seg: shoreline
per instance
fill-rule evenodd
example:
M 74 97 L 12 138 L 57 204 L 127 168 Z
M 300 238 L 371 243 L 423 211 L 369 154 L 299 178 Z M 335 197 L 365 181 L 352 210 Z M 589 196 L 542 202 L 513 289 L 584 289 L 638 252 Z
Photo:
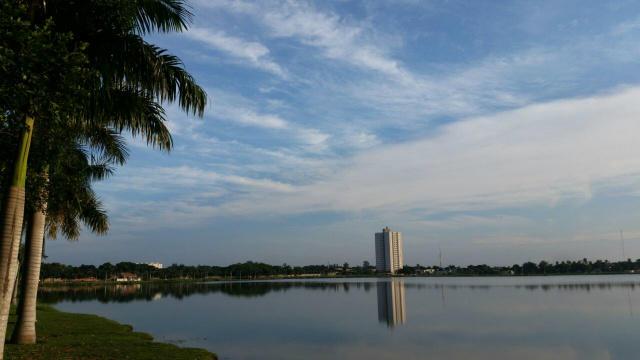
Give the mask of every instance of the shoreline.
M 227 282 L 245 282 L 250 281 L 255 282 L 281 280 L 299 280 L 322 279 L 339 279 L 394 278 L 471 278 L 475 277 L 482 278 L 497 277 L 501 278 L 516 277 L 546 277 L 569 276 L 587 276 L 591 275 L 595 276 L 618 275 L 640 275 L 640 273 L 616 272 L 609 272 L 605 273 L 590 273 L 536 274 L 526 274 L 502 275 L 494 274 L 490 275 L 474 274 L 450 274 L 428 275 L 391 275 L 387 274 L 375 275 L 362 275 L 314 276 L 274 277 L 253 279 L 249 278 L 241 279 L 224 279 L 218 278 L 196 279 L 178 279 L 156 280 L 130 281 L 126 282 L 122 281 L 118 282 L 112 281 L 86 281 L 48 282 L 39 284 L 39 286 L 53 287 L 64 286 L 84 286 L 107 285 L 123 285 L 146 284 L 165 284 L 188 283 L 204 283 Z
M 150 334 L 134 331 L 132 326 L 120 323 L 97 315 L 62 312 L 50 305 L 38 303 L 37 308 L 37 343 L 32 345 L 19 345 L 7 343 L 5 347 L 5 359 L 92 359 L 96 360 L 119 359 L 155 359 L 178 360 L 204 359 L 213 360 L 218 358 L 216 354 L 200 348 L 185 348 L 174 344 L 154 341 Z M 10 337 L 16 320 L 15 307 L 11 308 L 7 333 L 7 341 Z

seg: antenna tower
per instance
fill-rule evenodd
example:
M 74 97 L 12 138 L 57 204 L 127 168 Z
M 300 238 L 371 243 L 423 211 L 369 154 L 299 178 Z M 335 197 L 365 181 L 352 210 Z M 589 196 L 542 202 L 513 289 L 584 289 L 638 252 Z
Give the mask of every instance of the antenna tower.
M 623 261 L 626 261 L 627 259 L 625 254 L 624 241 L 622 230 L 620 231 L 621 243 L 622 249 Z
M 439 244 L 439 258 L 440 268 L 442 268 L 442 260 L 441 247 Z

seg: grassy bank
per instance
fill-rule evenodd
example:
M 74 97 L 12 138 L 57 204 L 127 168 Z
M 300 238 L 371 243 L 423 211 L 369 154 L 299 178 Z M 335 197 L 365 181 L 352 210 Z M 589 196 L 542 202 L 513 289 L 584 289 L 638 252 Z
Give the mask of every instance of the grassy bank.
M 37 310 L 37 345 L 21 345 L 7 344 L 5 348 L 5 359 L 12 359 L 150 359 L 165 359 L 169 360 L 184 359 L 218 359 L 215 355 L 203 349 L 183 348 L 170 344 L 153 342 L 149 334 L 133 331 L 131 326 L 121 324 L 98 316 L 85 314 L 76 314 L 61 312 L 48 305 L 39 304 Z M 9 319 L 8 338 L 12 332 L 16 318 L 14 308 Z

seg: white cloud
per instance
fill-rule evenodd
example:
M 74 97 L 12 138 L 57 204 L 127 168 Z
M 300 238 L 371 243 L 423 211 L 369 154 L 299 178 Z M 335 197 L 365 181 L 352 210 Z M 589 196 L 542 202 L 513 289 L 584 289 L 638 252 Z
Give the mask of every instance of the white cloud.
M 527 218 L 520 216 L 506 215 L 498 215 L 490 217 L 467 215 L 456 215 L 443 220 L 433 220 L 423 221 L 421 222 L 430 228 L 459 229 L 466 227 L 481 227 L 500 228 L 525 227 L 535 225 L 535 222 Z
M 247 98 L 216 89 L 211 88 L 206 90 L 210 96 L 211 109 L 207 111 L 206 116 L 226 120 L 244 126 L 249 126 L 263 128 L 278 131 L 284 131 L 290 133 L 295 140 L 302 144 L 309 150 L 315 152 L 324 150 L 327 146 L 326 142 L 331 136 L 318 129 L 303 126 L 294 122 L 288 121 L 276 114 L 264 113 L 256 109 L 258 105 Z M 200 133 L 196 133 L 198 140 L 202 140 Z M 179 124 L 173 124 L 178 128 Z
M 247 41 L 237 37 L 227 35 L 224 31 L 217 31 L 208 28 L 192 27 L 183 34 L 192 39 L 205 43 L 211 47 L 237 58 L 243 59 L 253 66 L 260 69 L 273 73 L 286 79 L 286 73 L 279 65 L 269 58 L 269 49 L 259 42 Z
M 299 137 L 306 143 L 310 145 L 318 146 L 319 145 L 323 145 L 330 136 L 321 132 L 316 129 L 301 129 L 297 131 Z
M 370 72 L 364 79 L 354 76 L 331 87 L 328 96 L 335 102 L 336 92 L 352 105 L 357 104 L 364 107 L 375 109 L 387 122 L 392 121 L 401 126 L 419 127 L 436 116 L 467 116 L 498 108 L 502 109 L 520 106 L 530 103 L 543 93 L 536 96 L 526 95 L 520 89 L 527 86 L 536 86 L 551 91 L 565 86 L 564 80 L 571 77 L 572 71 L 567 71 L 564 59 L 572 53 L 572 49 L 556 49 L 535 47 L 512 54 L 492 55 L 476 63 L 460 65 L 434 65 L 427 71 L 413 71 L 402 65 L 391 53 L 392 49 L 397 48 L 402 39 L 391 41 L 369 23 L 348 18 L 327 10 L 320 10 L 308 2 L 279 1 L 254 3 L 222 0 L 202 2 L 201 5 L 248 15 L 267 29 L 268 36 L 279 38 L 290 38 L 317 49 L 323 57 L 342 61 Z M 539 77 L 541 71 L 548 73 L 546 77 Z
M 625 22 L 615 25 L 611 30 L 611 34 L 615 36 L 623 35 L 636 30 L 640 29 L 640 18 L 639 18 L 632 21 Z
M 317 211 L 330 211 L 390 216 L 403 218 L 403 213 L 413 211 L 412 217 L 419 222 L 430 214 L 536 206 L 551 206 L 564 201 L 589 201 L 594 192 L 628 188 L 630 197 L 640 181 L 640 146 L 636 143 L 640 130 L 637 120 L 640 116 L 640 88 L 636 87 L 597 97 L 556 101 L 522 108 L 489 116 L 473 118 L 444 126 L 436 136 L 409 143 L 371 148 L 349 159 L 325 163 L 324 178 L 302 185 L 294 185 L 263 178 L 223 174 L 187 166 L 138 169 L 132 174 L 119 174 L 115 184 L 110 180 L 109 189 L 116 190 L 166 191 L 180 186 L 195 197 L 191 200 L 174 200 L 188 203 L 189 213 L 200 207 L 199 217 L 203 218 L 221 215 L 290 214 Z M 508 227 L 531 227 L 526 219 L 514 216 L 503 219 L 461 215 L 443 222 L 427 224 L 431 228 L 459 225 L 491 227 L 509 223 Z M 202 203 L 198 192 L 218 194 L 222 189 L 236 193 L 217 203 Z M 303 162 L 296 165 L 302 173 L 307 166 Z
M 640 88 L 632 88 L 611 95 L 581 99 L 565 100 L 531 106 L 490 116 L 471 119 L 445 126 L 438 135 L 428 139 L 399 145 L 379 147 L 359 155 L 337 166 L 332 176 L 313 184 L 297 187 L 285 196 L 278 196 L 277 206 L 261 207 L 261 203 L 272 204 L 269 194 L 253 194 L 250 202 L 239 201 L 235 207 L 249 213 L 266 211 L 287 213 L 320 210 L 331 210 L 344 212 L 371 211 L 400 212 L 413 209 L 422 209 L 428 213 L 542 205 L 552 206 L 559 201 L 571 199 L 588 200 L 594 191 L 605 188 L 611 181 L 621 187 L 623 178 L 633 184 L 640 172 L 640 146 L 637 146 Z
M 347 128 L 342 135 L 343 141 L 346 143 L 342 144 L 346 147 L 350 147 L 358 149 L 364 149 L 372 147 L 380 144 L 380 141 L 377 136 L 361 129 L 351 128 Z
M 322 49 L 325 57 L 347 61 L 355 65 L 393 75 L 397 75 L 402 72 L 397 62 L 386 55 L 384 49 L 368 42 L 366 28 L 356 25 L 346 25 L 344 19 L 337 14 L 319 12 L 310 5 L 302 2 L 288 2 L 275 9 L 270 9 L 263 13 L 263 21 L 272 31 L 273 36 L 280 37 L 292 37 L 297 38 L 304 44 Z
M 218 8 L 223 8 L 230 11 L 249 14 L 268 28 L 271 36 L 281 38 L 295 38 L 305 45 L 315 47 L 321 50 L 323 57 L 345 61 L 357 66 L 395 76 L 406 76 L 396 60 L 389 57 L 385 48 L 378 42 L 379 38 L 372 29 L 357 23 L 349 24 L 347 20 L 335 13 L 318 11 L 313 5 L 305 2 L 283 1 L 272 3 L 250 3 L 234 1 L 203 1 L 201 5 Z
M 437 116 L 475 116 L 493 111 L 524 106 L 540 99 L 548 99 L 570 91 L 579 93 L 582 74 L 590 77 L 592 72 L 615 63 L 635 61 L 640 53 L 640 44 L 637 40 L 619 39 L 612 35 L 636 29 L 637 22 L 623 23 L 608 33 L 580 36 L 570 44 L 534 44 L 512 53 L 496 52 L 472 62 L 446 64 L 425 62 L 403 65 L 395 54 L 403 43 L 403 38 L 393 38 L 393 29 L 384 31 L 376 27 L 367 19 L 362 20 L 334 12 L 305 1 L 246 2 L 240 1 L 216 0 L 199 2 L 202 6 L 249 16 L 265 30 L 265 37 L 286 38 L 317 49 L 321 56 L 341 61 L 369 71 L 364 78 L 357 74 L 328 85 L 327 100 L 333 103 L 344 101 L 345 107 L 355 105 L 375 110 L 382 122 L 405 128 L 420 128 Z M 374 124 L 367 124 L 368 132 L 373 131 Z M 304 79 L 314 78 L 306 73 Z M 314 82 L 322 81 L 321 74 Z M 313 93 L 316 97 L 321 90 Z
M 239 109 L 230 107 L 222 108 L 222 107 L 218 109 L 221 110 L 217 115 L 231 119 L 242 124 L 275 129 L 286 129 L 289 125 L 287 122 L 276 115 L 268 114 L 259 114 L 249 109 Z
M 188 167 L 137 169 L 134 176 L 117 176 L 122 189 L 138 188 L 142 190 L 167 189 L 167 185 L 197 188 L 204 192 L 208 186 L 219 185 L 224 188 L 238 187 L 245 190 L 223 203 L 207 210 L 212 217 L 218 214 L 288 214 L 314 211 L 363 212 L 394 214 L 415 210 L 424 215 L 453 211 L 465 211 L 523 207 L 539 205 L 553 206 L 558 202 L 570 200 L 588 201 L 595 192 L 628 187 L 630 196 L 637 187 L 640 176 L 640 147 L 636 144 L 640 130 L 637 120 L 640 116 L 640 88 L 630 88 L 612 94 L 588 98 L 564 100 L 530 106 L 489 116 L 473 118 L 444 126 L 436 136 L 414 142 L 368 149 L 349 159 L 334 161 L 332 166 L 325 162 L 324 178 L 304 185 L 291 185 L 272 180 L 230 175 Z M 492 221 L 475 218 L 452 219 L 489 227 Z M 117 184 L 110 183 L 110 189 L 119 189 Z M 297 163 L 303 173 L 306 164 Z M 520 219 L 508 218 L 512 222 Z
M 308 3 L 287 1 L 250 3 L 241 1 L 202 1 L 202 5 L 217 7 L 250 16 L 266 30 L 261 36 L 292 39 L 317 49 L 321 56 L 342 61 L 372 71 L 364 78 L 354 76 L 326 87 L 332 102 L 343 101 L 353 108 L 367 106 L 379 111 L 382 126 L 389 128 L 412 128 L 424 130 L 424 124 L 437 116 L 476 116 L 441 128 L 427 139 L 396 145 L 380 144 L 394 139 L 376 137 L 369 123 L 359 127 L 349 123 L 353 119 L 335 118 L 347 124 L 345 128 L 334 126 L 330 131 L 306 127 L 282 100 L 268 99 L 269 106 L 259 106 L 258 101 L 210 90 L 212 106 L 207 115 L 243 126 L 257 127 L 288 134 L 310 153 L 334 150 L 329 147 L 351 142 L 350 150 L 361 149 L 355 157 L 322 164 L 324 179 L 301 186 L 290 186 L 284 195 L 267 187 L 255 187 L 224 205 L 240 214 L 273 211 L 284 213 L 324 210 L 351 212 L 366 211 L 424 209 L 429 213 L 453 210 L 468 210 L 555 203 L 569 199 L 589 200 L 593 193 L 622 180 L 633 182 L 638 178 L 626 175 L 640 174 L 637 150 L 629 136 L 635 132 L 634 119 L 640 116 L 630 94 L 637 95 L 637 88 L 607 96 L 553 102 L 483 117 L 477 115 L 507 107 L 522 107 L 538 99 L 556 96 L 557 91 L 589 71 L 581 68 L 597 69 L 603 57 L 621 58 L 615 50 L 635 49 L 618 43 L 598 51 L 599 61 L 590 56 L 614 35 L 636 29 L 632 22 L 606 35 L 580 38 L 573 44 L 562 46 L 535 46 L 510 54 L 498 54 L 460 65 L 428 65 L 432 71 L 411 72 L 392 57 L 390 45 L 375 41 L 378 35 L 369 24 L 316 8 Z M 206 28 L 195 28 L 190 36 L 235 57 L 244 59 L 258 67 L 272 62 L 267 46 Z M 252 170 L 268 171 L 269 167 L 300 173 L 313 172 L 314 164 L 287 144 L 275 150 L 254 149 L 269 157 L 287 159 L 276 163 L 247 164 Z M 189 133 L 208 145 L 211 140 L 186 124 L 175 124 L 178 132 Z M 326 104 L 319 100 L 310 111 L 315 117 Z M 261 84 L 260 91 L 272 93 L 275 88 Z M 215 149 L 231 152 L 226 142 Z
M 213 104 L 216 111 L 214 116 L 229 120 L 243 125 L 259 127 L 270 129 L 288 131 L 300 142 L 309 148 L 318 151 L 322 150 L 326 148 L 325 142 L 330 136 L 317 129 L 302 127 L 288 122 L 277 115 L 271 114 L 262 114 L 246 108 L 237 108 L 230 104 Z
M 234 175 L 222 174 L 215 171 L 210 171 L 184 165 L 175 167 L 160 167 L 138 168 L 131 172 L 123 171 L 118 178 L 110 182 L 109 187 L 110 190 L 133 190 L 145 192 L 151 192 L 170 191 L 175 190 L 175 187 L 198 187 L 204 190 L 212 186 L 226 185 L 230 187 L 234 186 L 246 189 L 258 189 L 279 192 L 287 192 L 292 190 L 292 186 L 288 184 L 275 181 L 268 179 L 258 179 Z M 209 191 L 210 194 L 222 194 L 218 191 Z

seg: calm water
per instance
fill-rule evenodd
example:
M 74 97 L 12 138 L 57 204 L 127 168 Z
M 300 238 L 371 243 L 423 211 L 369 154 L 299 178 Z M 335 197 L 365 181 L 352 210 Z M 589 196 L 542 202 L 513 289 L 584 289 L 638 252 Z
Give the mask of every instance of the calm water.
M 151 333 L 157 340 L 192 347 L 204 347 L 216 353 L 223 359 L 640 359 L 640 275 L 598 276 L 467 278 L 348 279 L 295 281 L 153 285 L 116 285 L 85 288 L 58 289 L 44 288 L 40 294 L 41 300 L 52 303 L 62 311 L 97 314 L 133 326 L 135 330 Z

